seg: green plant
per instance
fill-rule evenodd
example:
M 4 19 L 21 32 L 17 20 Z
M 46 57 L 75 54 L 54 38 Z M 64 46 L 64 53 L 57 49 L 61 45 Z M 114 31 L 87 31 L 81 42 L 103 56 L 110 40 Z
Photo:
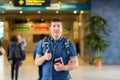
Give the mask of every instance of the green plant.
M 93 64 L 94 63 L 99 60 L 102 61 L 105 59 L 101 56 L 93 56 L 92 59 Z
M 86 27 L 86 30 L 90 33 L 84 37 L 84 41 L 85 45 L 86 48 L 90 47 L 95 53 L 95 54 L 92 59 L 93 63 L 94 62 L 97 60 L 102 60 L 103 62 L 103 58 L 104 57 L 100 56 L 100 52 L 103 52 L 106 48 L 107 47 L 109 46 L 109 41 L 105 40 L 105 37 L 110 35 L 108 34 L 110 33 L 108 33 L 106 28 L 107 26 L 107 21 L 103 18 L 100 16 L 97 15 L 93 16 L 90 18 L 88 24 L 89 22 L 89 26 Z

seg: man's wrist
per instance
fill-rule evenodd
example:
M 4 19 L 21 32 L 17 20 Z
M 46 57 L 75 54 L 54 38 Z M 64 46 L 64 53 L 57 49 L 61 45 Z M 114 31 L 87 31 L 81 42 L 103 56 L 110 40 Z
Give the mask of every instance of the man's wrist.
M 43 58 L 42 59 L 45 61 L 46 61 L 45 55 L 41 57 Z

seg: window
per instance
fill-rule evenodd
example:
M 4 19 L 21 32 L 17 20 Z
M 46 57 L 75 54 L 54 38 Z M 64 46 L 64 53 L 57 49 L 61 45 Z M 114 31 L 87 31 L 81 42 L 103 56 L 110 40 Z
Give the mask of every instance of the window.
M 0 38 L 1 40 L 4 36 L 4 22 L 0 22 Z

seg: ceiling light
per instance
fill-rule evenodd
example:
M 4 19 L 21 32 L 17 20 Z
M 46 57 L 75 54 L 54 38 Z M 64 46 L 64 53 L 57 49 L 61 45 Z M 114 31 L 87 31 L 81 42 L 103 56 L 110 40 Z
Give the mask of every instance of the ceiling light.
M 60 11 L 56 11 L 56 14 L 60 13 L 58 12 Z
M 2 14 L 6 13 L 4 12 L 6 11 L 2 11 Z
M 39 14 L 42 12 L 40 11 L 36 12 Z
M 81 22 L 78 22 L 78 26 L 81 26 Z
M 20 14 L 23 14 L 23 11 L 19 11 Z
M 73 11 L 74 14 L 77 14 L 77 11 Z
M 83 14 L 84 12 L 85 11 L 81 10 L 80 13 Z
M 12 4 L 13 3 L 12 0 L 9 0 L 9 3 Z

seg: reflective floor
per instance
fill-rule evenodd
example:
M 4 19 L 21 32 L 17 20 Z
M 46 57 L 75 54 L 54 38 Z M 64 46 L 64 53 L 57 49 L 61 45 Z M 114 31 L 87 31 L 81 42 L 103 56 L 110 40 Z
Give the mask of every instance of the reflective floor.
M 79 68 L 75 69 L 76 70 L 71 71 L 71 75 L 72 79 L 70 80 L 120 80 L 120 65 L 103 65 L 103 67 L 101 68 L 97 68 L 91 65 L 79 65 Z M 19 73 L 19 79 L 17 80 L 37 80 L 38 76 L 37 66 L 34 63 L 32 56 L 32 54 L 30 55 L 31 54 L 27 55 L 26 61 L 24 63 L 20 68 Z M 11 80 L 10 75 L 10 65 L 7 60 L 6 58 L 6 54 L 3 58 L 3 56 L 0 56 L 0 80 Z

